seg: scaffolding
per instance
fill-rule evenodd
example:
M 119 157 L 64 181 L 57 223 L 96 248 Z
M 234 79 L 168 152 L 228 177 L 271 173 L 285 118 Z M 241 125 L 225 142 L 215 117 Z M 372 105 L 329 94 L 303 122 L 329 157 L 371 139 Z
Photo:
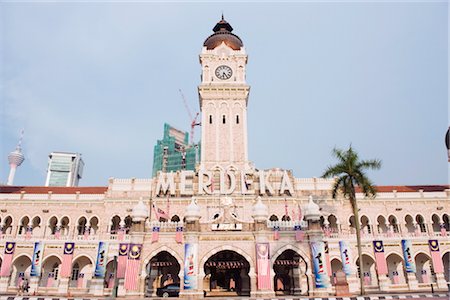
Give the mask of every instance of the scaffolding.
M 164 125 L 164 135 L 162 140 L 158 140 L 154 148 L 154 155 L 152 177 L 156 176 L 158 171 L 167 172 L 182 170 L 190 170 L 194 171 L 199 160 L 200 154 L 200 143 L 189 144 L 189 133 L 177 129 L 166 123 Z

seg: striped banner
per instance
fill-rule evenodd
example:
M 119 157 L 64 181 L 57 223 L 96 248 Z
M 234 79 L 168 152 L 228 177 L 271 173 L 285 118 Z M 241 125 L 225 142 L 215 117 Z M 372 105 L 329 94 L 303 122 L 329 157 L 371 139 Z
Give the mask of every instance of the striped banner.
M 138 283 L 140 263 L 140 259 L 142 248 L 142 244 L 131 244 L 129 249 L 128 258 L 125 276 L 124 285 L 125 290 L 134 290 L 134 291 L 138 290 Z
M 378 275 L 387 275 L 388 273 L 388 269 L 385 257 L 383 241 L 377 240 L 373 242 L 375 259 L 377 271 Z
M 159 240 L 159 236 L 160 228 L 159 226 L 154 226 L 152 229 L 152 240 L 151 238 L 152 243 L 157 242 Z
M 129 244 L 127 243 L 121 243 L 119 246 L 119 254 L 118 261 L 117 274 L 117 278 L 122 279 L 120 278 L 125 278 L 126 268 L 127 264 L 127 260 L 129 249 Z
M 444 273 L 444 269 L 442 261 L 440 254 L 439 244 L 438 240 L 429 240 L 429 246 L 431 254 L 433 264 L 434 272 L 437 273 Z
M 62 278 L 67 278 L 71 276 L 72 266 L 72 260 L 74 252 L 75 247 L 73 242 L 66 242 L 64 245 L 64 249 L 62 263 L 60 274 Z
M 270 253 L 269 243 L 256 243 L 257 269 L 257 285 L 259 290 L 272 290 L 270 271 L 271 268 L 270 263 Z
M 176 232 L 175 239 L 177 243 L 182 243 L 183 241 L 183 227 L 180 226 L 176 228 Z
M 6 277 L 10 276 L 10 274 L 12 270 L 12 261 L 15 248 L 15 242 L 6 242 L 4 253 L 4 255 L 0 271 L 0 276 L 4 276 Z

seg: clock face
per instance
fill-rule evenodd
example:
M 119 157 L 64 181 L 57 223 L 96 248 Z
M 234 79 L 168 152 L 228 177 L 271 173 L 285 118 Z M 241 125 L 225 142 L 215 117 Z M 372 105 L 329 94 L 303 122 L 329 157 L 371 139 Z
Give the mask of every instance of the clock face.
M 217 67 L 215 71 L 215 74 L 217 78 L 224 80 L 231 78 L 232 74 L 232 69 L 228 66 L 224 65 L 220 65 L 222 66 Z

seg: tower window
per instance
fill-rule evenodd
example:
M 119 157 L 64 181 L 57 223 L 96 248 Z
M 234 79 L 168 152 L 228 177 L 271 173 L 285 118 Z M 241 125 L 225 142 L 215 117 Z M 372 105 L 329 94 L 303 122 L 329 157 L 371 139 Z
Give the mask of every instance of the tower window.
M 236 124 L 239 124 L 239 115 L 236 115 Z
M 212 124 L 212 115 L 209 115 L 209 124 Z
M 226 122 L 226 118 L 224 114 L 222 117 L 223 124 L 227 123 Z

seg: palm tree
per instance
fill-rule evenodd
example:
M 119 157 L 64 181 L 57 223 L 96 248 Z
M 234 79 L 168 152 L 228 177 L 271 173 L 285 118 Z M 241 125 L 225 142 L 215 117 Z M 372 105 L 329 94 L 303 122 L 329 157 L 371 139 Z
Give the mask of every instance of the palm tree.
M 376 190 L 371 181 L 365 173 L 365 170 L 370 169 L 378 170 L 381 166 L 381 161 L 376 159 L 370 160 L 360 160 L 357 153 L 352 149 L 351 145 L 347 151 L 335 148 L 331 151 L 338 161 L 336 165 L 328 166 L 321 178 L 336 178 L 332 191 L 332 195 L 333 199 L 336 199 L 338 192 L 341 192 L 345 198 L 349 199 L 352 207 L 355 221 L 358 253 L 359 258 L 361 295 L 365 294 L 363 276 L 363 262 L 361 246 L 360 223 L 358 212 L 358 208 L 355 193 L 355 186 L 359 187 L 366 197 L 376 197 Z

